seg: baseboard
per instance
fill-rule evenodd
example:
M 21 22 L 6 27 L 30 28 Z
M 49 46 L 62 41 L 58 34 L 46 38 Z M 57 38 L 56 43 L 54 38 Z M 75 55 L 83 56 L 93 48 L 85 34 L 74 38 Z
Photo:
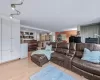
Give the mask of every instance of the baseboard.
M 21 59 L 22 58 L 18 58 L 18 59 L 8 61 L 0 63 L 0 65 L 1 65 L 13 62 Z

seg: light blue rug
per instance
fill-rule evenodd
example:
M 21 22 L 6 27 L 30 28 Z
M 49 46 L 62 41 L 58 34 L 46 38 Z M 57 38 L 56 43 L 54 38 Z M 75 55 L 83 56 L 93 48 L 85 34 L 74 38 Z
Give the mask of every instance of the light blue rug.
M 66 74 L 60 70 L 55 67 L 51 65 L 50 65 L 46 67 L 39 72 L 35 74 L 30 77 L 30 80 L 75 80 L 73 77 L 67 74 Z

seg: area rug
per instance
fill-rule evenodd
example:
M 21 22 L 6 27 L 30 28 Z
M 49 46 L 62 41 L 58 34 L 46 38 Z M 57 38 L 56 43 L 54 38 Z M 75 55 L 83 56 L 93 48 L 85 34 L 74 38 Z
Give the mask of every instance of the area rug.
M 72 76 L 65 73 L 55 67 L 51 65 L 48 65 L 48 66 L 44 68 L 39 72 L 35 74 L 30 77 L 30 80 L 75 80 Z

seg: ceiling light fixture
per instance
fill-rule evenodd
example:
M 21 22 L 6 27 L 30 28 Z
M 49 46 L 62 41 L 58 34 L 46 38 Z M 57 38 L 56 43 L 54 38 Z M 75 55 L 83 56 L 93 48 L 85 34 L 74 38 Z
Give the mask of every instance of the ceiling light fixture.
M 13 4 L 11 4 L 12 11 L 13 10 L 15 10 L 16 6 Z
M 12 10 L 15 10 L 15 8 L 12 8 Z
M 10 15 L 10 19 L 12 19 L 14 17 Z
M 16 5 L 22 5 L 24 1 L 25 0 L 20 0 L 21 2 L 17 4 L 11 4 L 11 6 L 12 10 L 16 11 L 16 13 L 10 14 L 10 18 L 12 19 L 14 15 L 20 15 L 22 13 L 16 9 Z

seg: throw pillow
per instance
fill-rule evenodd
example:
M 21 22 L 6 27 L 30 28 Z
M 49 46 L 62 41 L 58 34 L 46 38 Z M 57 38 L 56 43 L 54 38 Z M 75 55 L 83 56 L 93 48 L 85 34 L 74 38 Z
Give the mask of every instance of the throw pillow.
M 46 45 L 46 46 L 45 50 L 50 51 L 52 51 L 52 45 Z
M 100 51 L 90 51 L 89 49 L 85 48 L 84 51 L 83 57 L 80 59 L 88 61 L 95 63 L 100 63 Z

